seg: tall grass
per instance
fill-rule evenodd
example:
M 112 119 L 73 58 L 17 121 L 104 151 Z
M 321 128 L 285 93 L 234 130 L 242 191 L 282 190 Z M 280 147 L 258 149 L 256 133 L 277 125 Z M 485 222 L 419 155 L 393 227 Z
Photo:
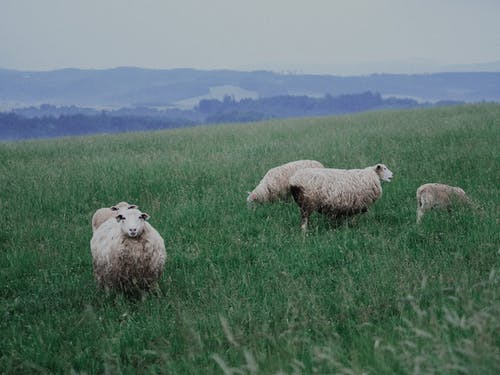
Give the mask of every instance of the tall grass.
M 0 144 L 0 373 L 24 373 L 307 374 L 452 373 L 496 374 L 500 372 L 500 269 L 499 212 L 500 106 L 487 104 L 438 109 L 384 112 L 339 117 L 274 121 L 244 125 L 229 125 L 165 131 Z M 301 235 L 299 211 L 292 201 L 246 209 L 246 195 L 269 168 L 288 161 L 310 157 L 336 168 L 360 168 L 383 161 L 396 174 L 392 183 L 383 185 L 384 195 L 369 212 L 352 220 L 334 224 L 320 215 L 312 215 L 307 236 Z M 92 214 L 97 209 L 123 200 L 135 203 L 151 215 L 150 223 L 164 236 L 168 256 L 159 296 L 151 295 L 139 302 L 120 295 L 108 296 L 97 289 L 93 279 L 89 246 Z M 480 209 L 428 213 L 419 227 L 415 223 L 415 189 L 424 182 L 441 182 L 460 186 L 480 205 Z

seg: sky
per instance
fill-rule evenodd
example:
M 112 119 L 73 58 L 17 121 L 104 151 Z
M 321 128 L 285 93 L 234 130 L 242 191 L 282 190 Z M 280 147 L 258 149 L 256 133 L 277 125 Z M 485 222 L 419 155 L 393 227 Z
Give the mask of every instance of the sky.
M 0 68 L 37 71 L 67 68 L 100 69 L 128 66 L 163 69 L 180 68 L 254 70 L 264 69 L 284 72 L 337 74 L 341 75 L 379 73 L 418 73 L 453 66 L 497 62 L 500 67 L 500 0 L 15 0 L 0 0 Z

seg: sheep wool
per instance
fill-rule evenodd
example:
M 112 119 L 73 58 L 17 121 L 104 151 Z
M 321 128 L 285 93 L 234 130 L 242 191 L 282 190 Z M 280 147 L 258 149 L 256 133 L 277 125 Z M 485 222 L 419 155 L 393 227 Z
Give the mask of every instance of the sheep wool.
M 135 209 L 139 207 L 136 205 L 130 204 L 126 202 L 120 202 L 115 205 L 110 207 L 99 208 L 93 215 L 92 220 L 92 228 L 93 232 L 103 223 L 109 219 L 116 216 L 120 210 L 125 209 Z
M 290 198 L 290 188 L 289 179 L 298 170 L 306 168 L 324 168 L 323 164 L 314 160 L 296 160 L 270 169 L 264 176 L 254 190 L 248 193 L 247 202 L 250 203 L 260 203 L 277 201 L 277 200 Z
M 433 209 L 442 209 L 451 210 L 451 208 L 455 203 L 462 204 L 469 204 L 470 200 L 462 188 L 439 183 L 427 183 L 420 186 L 416 191 L 417 207 L 417 223 L 419 223 L 426 212 Z
M 147 222 L 149 215 L 136 209 L 123 210 L 114 218 L 110 218 L 105 222 L 94 232 L 90 244 L 93 261 L 94 276 L 98 285 L 108 291 L 113 290 L 128 292 L 133 292 L 139 290 L 146 290 L 156 286 L 163 272 L 166 256 L 164 241 L 158 232 Z
M 300 209 L 301 215 L 301 229 L 306 231 L 309 217 L 314 211 L 325 214 L 335 219 L 364 212 L 382 195 L 382 189 L 380 181 L 391 181 L 393 174 L 383 163 L 363 169 L 338 169 L 324 168 L 320 169 L 314 168 L 299 170 L 290 178 L 291 192 Z

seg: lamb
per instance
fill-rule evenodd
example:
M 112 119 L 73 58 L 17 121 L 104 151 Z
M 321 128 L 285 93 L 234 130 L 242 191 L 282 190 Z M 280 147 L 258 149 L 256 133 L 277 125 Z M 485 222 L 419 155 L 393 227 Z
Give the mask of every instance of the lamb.
M 126 202 L 120 202 L 115 205 L 111 207 L 106 207 L 98 209 L 94 214 L 92 218 L 92 230 L 93 232 L 103 223 L 109 219 L 116 216 L 119 210 L 124 209 L 136 209 L 139 207 L 136 205 L 130 204 Z
M 450 210 L 455 203 L 462 204 L 471 204 L 471 202 L 464 190 L 459 187 L 450 186 L 445 184 L 437 183 L 427 183 L 420 186 L 416 191 L 417 207 L 417 224 L 420 222 L 425 212 L 436 208 Z
M 163 237 L 147 222 L 149 215 L 137 209 L 127 209 L 120 211 L 116 218 L 111 218 L 98 227 L 93 234 L 90 244 L 93 261 L 93 268 L 94 276 L 98 285 L 107 291 L 113 290 L 133 293 L 158 287 L 158 282 L 163 272 L 163 268 L 166 260 L 166 252 Z
M 255 202 L 260 203 L 276 201 L 282 199 L 288 199 L 290 196 L 290 190 L 289 179 L 294 173 L 300 169 L 309 168 L 324 168 L 323 164 L 314 160 L 297 160 L 275 167 L 269 170 L 252 192 L 248 192 L 247 202 L 250 204 Z
M 366 212 L 371 205 L 382 196 L 382 189 L 380 180 L 390 182 L 394 174 L 383 164 L 378 164 L 364 169 L 352 169 L 348 170 L 326 168 L 322 169 L 314 168 L 298 170 L 290 179 L 291 192 L 300 209 L 301 215 L 301 229 L 306 232 L 309 217 L 314 211 L 325 214 L 335 219 Z

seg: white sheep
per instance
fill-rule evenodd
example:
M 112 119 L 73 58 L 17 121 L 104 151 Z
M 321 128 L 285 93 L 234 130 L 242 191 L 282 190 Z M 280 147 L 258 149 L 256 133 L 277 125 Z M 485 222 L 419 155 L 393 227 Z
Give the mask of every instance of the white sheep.
M 130 204 L 126 202 L 120 202 L 114 206 L 108 207 L 100 208 L 93 214 L 92 221 L 92 228 L 93 232 L 103 223 L 109 219 L 116 216 L 121 209 L 136 209 L 139 207 L 136 205 Z
M 471 202 L 462 188 L 439 183 L 426 183 L 418 188 L 416 192 L 417 206 L 417 223 L 420 222 L 425 212 L 436 208 L 441 209 L 451 210 L 452 206 L 457 203 L 460 204 L 471 204 Z
M 299 170 L 290 178 L 291 192 L 300 209 L 301 215 L 301 227 L 304 232 L 307 228 L 308 220 L 311 213 L 315 212 L 324 213 L 335 219 L 364 212 L 383 194 L 380 180 L 390 182 L 393 174 L 383 163 L 363 169 L 349 169 L 351 170 L 325 168 L 321 169 L 315 168 Z
M 290 196 L 290 188 L 289 179 L 297 170 L 307 168 L 323 168 L 323 164 L 314 160 L 297 160 L 275 167 L 269 170 L 252 192 L 248 192 L 247 203 L 258 203 L 271 202 L 282 199 L 288 199 Z
M 120 211 L 116 218 L 111 218 L 98 227 L 92 237 L 90 244 L 93 261 L 94 276 L 98 285 L 107 291 L 115 290 L 128 292 L 149 289 L 157 286 L 162 273 L 166 258 L 166 252 L 163 237 L 147 222 L 149 215 L 137 209 L 126 209 Z

